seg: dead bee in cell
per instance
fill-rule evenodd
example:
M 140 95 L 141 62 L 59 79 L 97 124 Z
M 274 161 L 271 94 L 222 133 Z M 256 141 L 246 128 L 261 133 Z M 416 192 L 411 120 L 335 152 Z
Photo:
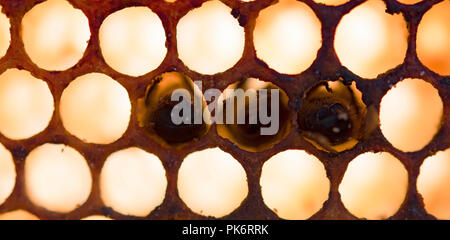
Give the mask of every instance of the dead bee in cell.
M 302 103 L 298 112 L 298 122 L 301 133 L 306 140 L 310 142 L 319 149 L 331 152 L 339 152 L 353 148 L 359 141 L 366 138 L 378 125 L 378 115 L 374 106 L 366 107 L 362 100 L 362 94 L 356 87 L 355 82 L 351 85 L 346 85 L 341 81 L 324 81 L 309 89 L 303 96 Z

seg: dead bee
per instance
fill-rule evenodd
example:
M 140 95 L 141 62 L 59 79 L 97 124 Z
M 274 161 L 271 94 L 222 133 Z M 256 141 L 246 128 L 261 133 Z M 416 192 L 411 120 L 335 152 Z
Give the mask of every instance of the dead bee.
M 330 152 L 339 152 L 353 148 L 359 141 L 367 137 L 378 125 L 378 114 L 373 106 L 367 108 L 362 99 L 362 95 L 356 87 L 354 83 L 351 85 L 346 85 L 341 81 L 324 81 L 309 89 L 304 95 L 302 101 L 298 114 L 298 122 L 301 133 L 306 139 L 318 148 Z

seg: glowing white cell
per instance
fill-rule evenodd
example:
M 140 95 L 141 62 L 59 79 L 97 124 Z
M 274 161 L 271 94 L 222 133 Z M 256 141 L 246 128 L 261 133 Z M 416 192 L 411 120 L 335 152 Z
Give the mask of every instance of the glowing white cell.
M 335 6 L 344 4 L 350 1 L 348 0 L 314 0 L 315 2 L 320 3 L 327 5 Z
M 54 107 L 53 97 L 46 82 L 42 80 L 38 79 L 31 75 L 28 71 L 15 69 L 9 69 L 0 75 L 0 132 L 7 137 L 11 139 L 23 139 L 28 138 L 44 130 L 48 125 L 53 115 Z
M 300 73 L 308 68 L 317 57 L 317 53 L 321 45 L 321 23 L 313 11 L 304 3 L 293 0 L 281 0 L 280 2 L 261 11 L 256 21 L 256 25 L 254 31 L 254 43 L 257 56 L 275 70 L 281 73 L 292 74 Z
M 203 74 L 213 74 L 224 71 L 232 67 L 241 58 L 244 47 L 244 30 L 230 13 L 231 9 L 219 1 L 216 0 L 203 3 L 201 7 L 192 10 L 180 20 L 177 26 L 177 42 L 179 57 L 188 68 Z
M 158 157 L 138 148 L 133 147 L 115 152 L 108 157 L 102 170 L 100 178 L 101 184 L 101 197 L 106 206 L 112 207 L 116 211 L 125 215 L 131 215 L 144 217 L 163 202 L 167 185 L 167 181 L 164 168 Z
M 389 153 L 384 152 L 380 153 L 365 153 L 360 155 L 351 161 L 348 166 L 339 188 L 339 192 L 341 195 L 344 206 L 356 217 L 370 219 L 385 219 L 395 214 L 403 202 L 407 191 L 408 174 L 402 163 Z
M 450 191 L 449 187 L 450 183 L 450 149 L 447 149 L 425 159 L 420 169 L 420 173 L 417 180 L 417 188 L 423 199 L 426 211 L 431 214 L 440 219 L 450 219 Z
M 121 137 L 128 127 L 131 111 L 131 103 L 126 89 L 120 84 L 108 76 L 100 73 L 91 73 L 79 77 L 72 81 L 67 88 L 63 91 L 60 104 L 60 112 L 63 124 L 67 131 L 84 141 L 89 143 L 106 144 L 112 143 Z
M 277 154 L 264 163 L 260 181 L 263 199 L 266 205 L 274 211 L 280 217 L 286 219 L 307 219 L 322 208 L 323 204 L 328 198 L 330 187 L 330 182 L 326 175 L 325 169 L 322 163 L 315 157 L 303 151 L 297 150 L 288 150 Z
M 36 216 L 24 210 L 23 210 L 19 209 L 21 210 L 16 210 L 0 214 L 0 220 L 39 220 Z
M 24 16 L 22 22 L 22 38 L 24 43 L 25 51 L 34 63 L 43 69 L 60 71 L 68 69 L 77 63 L 82 57 L 87 46 L 87 43 L 90 37 L 90 32 L 88 20 L 81 10 L 75 8 L 68 2 L 64 0 L 49 0 L 35 6 L 28 12 Z
M 147 7 L 129 7 L 113 13 L 104 20 L 100 28 L 99 33 L 101 51 L 107 64 L 117 71 L 121 73 L 133 76 L 138 76 L 143 75 L 157 68 L 161 63 L 165 57 L 167 50 L 165 44 L 165 32 L 161 21 L 158 16 Z
M 434 6 L 428 11 L 424 15 L 418 27 L 417 34 L 417 51 L 418 57 L 423 64 L 439 74 L 446 75 L 450 75 L 450 61 L 448 60 L 450 57 L 450 25 L 448 24 L 450 20 L 450 15 L 448 14 L 450 10 L 450 2 L 444 1 Z
M 2 12 L 0 12 L 0 57 L 3 57 L 6 53 L 10 45 L 11 36 L 10 33 L 10 23 L 8 17 Z M 2 10 L 1 6 L 0 9 L 1 10 Z
M 30 152 L 25 161 L 25 184 L 27 196 L 35 205 L 46 208 L 51 211 L 64 213 L 72 211 L 84 203 L 90 194 L 92 183 L 91 173 L 86 161 L 82 155 L 71 147 L 61 144 L 53 144 L 47 143 L 36 148 Z
M 336 30 L 334 46 L 337 54 L 342 64 L 359 76 L 367 78 L 374 78 L 379 74 L 383 73 L 395 67 L 403 62 L 407 48 L 407 29 L 405 19 L 400 15 L 391 15 L 385 12 L 386 6 L 384 2 L 380 0 L 372 0 L 364 3 L 354 9 L 343 17 Z
M 179 170 L 178 177 L 178 189 L 180 197 L 193 212 L 207 216 L 222 217 L 229 214 L 238 207 L 246 197 L 248 193 L 247 177 L 243 167 L 229 154 L 217 148 L 213 148 L 191 153 L 185 158 Z
M 16 179 L 16 172 L 15 167 L 11 153 L 1 144 L 0 145 L 0 205 L 4 203 L 6 199 L 10 196 L 14 188 Z
M 86 217 L 80 220 L 113 220 L 113 219 L 100 215 L 92 215 L 87 217 Z
M 419 79 L 404 79 L 393 87 L 382 99 L 380 107 L 380 119 L 381 131 L 386 138 L 392 145 L 400 150 L 407 152 L 420 150 L 430 142 L 439 129 L 443 111 L 443 104 L 437 90 L 431 84 Z

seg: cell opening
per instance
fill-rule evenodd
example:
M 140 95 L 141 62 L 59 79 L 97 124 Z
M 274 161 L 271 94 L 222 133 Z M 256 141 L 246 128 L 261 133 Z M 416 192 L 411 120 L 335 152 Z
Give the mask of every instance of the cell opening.
M 25 183 L 26 193 L 29 199 L 36 205 L 45 208 L 50 211 L 62 213 L 70 212 L 83 204 L 88 198 L 91 192 L 92 178 L 88 164 L 81 154 L 71 147 L 63 144 L 53 144 L 47 143 L 32 150 L 27 157 L 25 161 Z
M 179 170 L 177 183 L 179 195 L 185 204 L 195 213 L 206 216 L 212 216 L 218 218 L 223 217 L 229 214 L 239 207 L 248 194 L 248 189 L 246 173 L 240 163 L 229 154 L 217 148 L 212 148 L 189 154 L 183 161 Z
M 380 106 L 380 124 L 381 130 L 386 139 L 396 148 L 402 151 L 407 152 L 418 151 L 428 144 L 439 130 L 443 114 L 443 104 L 438 92 L 431 84 L 419 79 L 405 79 L 395 85 L 382 99 Z
M 102 54 L 107 64 L 118 72 L 132 76 L 141 76 L 157 68 L 164 59 L 167 52 L 165 44 L 166 40 L 165 32 L 162 23 L 157 14 L 147 7 L 129 7 L 113 13 L 104 20 L 99 31 L 99 41 Z
M 31 75 L 28 71 L 15 69 L 9 69 L 0 75 L 0 123 L 0 132 L 7 137 L 11 139 L 17 140 L 29 138 L 43 131 L 48 125 L 52 117 L 54 110 L 53 96 L 46 82 Z
M 18 210 L 16 210 L 0 214 L 0 220 L 39 220 L 39 218 L 32 214 L 24 210 L 20 209 Z
M 16 171 L 15 166 L 12 155 L 11 154 L 1 143 L 0 146 L 0 206 L 2 205 L 11 194 L 14 188 L 16 180 Z
M 389 153 L 385 152 L 377 153 L 372 153 L 368 152 L 358 156 L 350 162 L 343 178 L 339 186 L 339 192 L 341 195 L 342 202 L 346 208 L 354 215 L 359 218 L 364 218 L 372 220 L 377 219 L 386 219 L 393 215 L 398 211 L 406 196 L 408 180 L 408 173 L 401 162 Z
M 450 219 L 450 193 L 449 189 L 450 179 L 450 149 L 439 152 L 432 156 L 426 158 L 420 168 L 420 173 L 417 179 L 417 189 L 423 199 L 426 211 L 439 219 Z
M 450 75 L 450 61 L 447 60 L 450 58 L 450 27 L 448 23 L 450 20 L 450 2 L 444 1 L 435 5 L 425 13 L 419 24 L 417 32 L 417 47 L 416 49 L 418 57 L 423 64 L 430 69 L 435 72 L 442 75 Z
M 22 29 L 21 33 L 26 53 L 37 66 L 43 69 L 51 71 L 63 71 L 75 65 L 82 57 L 87 46 L 90 35 L 90 31 L 88 19 L 81 10 L 75 8 L 68 2 L 64 0 L 48 0 L 35 6 L 28 12 L 24 16 L 22 20 Z
M 254 43 L 257 56 L 275 70 L 281 73 L 290 74 L 298 74 L 309 68 L 317 56 L 317 53 L 321 46 L 321 23 L 313 11 L 304 3 L 293 0 L 280 0 L 277 4 L 269 7 L 261 11 L 256 21 L 256 25 L 254 31 Z
M 384 2 L 380 0 L 375 0 L 371 1 L 367 1 L 353 9 L 350 13 L 346 14 L 341 20 L 336 30 L 335 36 L 334 47 L 341 64 L 356 74 L 364 78 L 374 78 L 378 75 L 401 64 L 404 60 L 407 48 L 407 37 L 408 35 L 406 23 L 401 14 L 392 15 L 385 12 L 386 6 Z
M 60 113 L 63 125 L 68 132 L 87 143 L 108 144 L 118 140 L 124 133 L 128 127 L 131 113 L 131 105 L 127 90 L 122 85 L 105 74 L 97 73 L 91 73 L 78 77 L 69 84 L 64 90 L 61 97 L 60 108 Z
M 241 57 L 244 49 L 245 36 L 243 27 L 240 26 L 238 20 L 231 15 L 231 9 L 220 1 L 216 0 L 203 3 L 201 7 L 192 10 L 180 20 L 177 26 L 177 39 L 178 53 L 179 57 L 188 68 L 203 74 L 213 74 L 225 71 L 235 65 Z
M 350 1 L 351 0 L 314 0 L 314 2 L 319 3 L 325 4 L 326 5 L 335 6 L 342 5 Z
M 148 86 L 145 96 L 138 100 L 138 107 L 137 112 L 139 124 L 151 137 L 155 136 L 160 143 L 175 147 L 180 146 L 185 143 L 188 143 L 199 138 L 207 133 L 209 126 L 205 121 L 204 115 L 206 104 L 200 89 L 189 77 L 181 73 L 175 72 L 167 72 L 155 78 L 154 84 Z M 179 105 L 185 102 L 186 101 L 188 108 L 177 110 Z M 174 117 L 181 117 L 182 121 L 178 122 Z M 180 93 L 180 97 L 172 97 L 177 95 Z
M 108 217 L 106 217 L 102 215 L 92 215 L 81 219 L 82 220 L 98 220 L 96 221 L 100 220 L 102 221 L 105 220 L 114 220 Z
M 356 87 L 354 81 L 351 85 L 347 85 L 340 81 L 322 81 L 305 92 L 298 113 L 298 121 L 300 133 L 305 139 L 319 149 L 331 152 L 339 152 L 353 148 L 359 141 L 368 137 L 378 125 L 378 116 L 373 106 L 367 107 L 362 100 L 362 94 Z
M 228 86 L 218 100 L 218 109 L 214 111 L 217 127 L 217 132 L 221 137 L 229 140 L 242 149 L 252 152 L 257 152 L 266 150 L 271 148 L 282 140 L 289 132 L 291 125 L 291 114 L 288 107 L 288 97 L 284 91 L 272 83 L 259 80 L 255 78 L 248 78 L 240 82 Z M 244 121 L 238 122 L 242 116 Z
M 260 182 L 263 199 L 266 205 L 276 213 L 280 217 L 286 219 L 295 220 L 306 219 L 310 217 L 322 208 L 323 204 L 328 198 L 330 187 L 330 182 L 326 175 L 326 171 L 322 163 L 315 157 L 303 151 L 297 150 L 287 150 L 273 156 L 267 161 L 263 165 Z
M 10 27 L 10 23 L 9 18 L 3 13 L 3 9 L 0 5 L 0 58 L 4 56 L 6 53 L 10 45 L 11 39 Z
M 166 172 L 160 160 L 157 156 L 135 147 L 132 147 L 112 153 L 106 160 L 101 173 L 100 178 L 101 197 L 105 205 L 111 207 L 116 211 L 124 215 L 130 215 L 144 217 L 148 215 L 153 210 L 163 202 L 167 185 Z

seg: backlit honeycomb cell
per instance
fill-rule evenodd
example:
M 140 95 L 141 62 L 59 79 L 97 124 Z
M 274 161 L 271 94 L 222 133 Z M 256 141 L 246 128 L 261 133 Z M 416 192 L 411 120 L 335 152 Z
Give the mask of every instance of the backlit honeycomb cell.
M 382 0 L 357 1 L 337 0 L 296 1 L 292 0 L 126 1 L 47 0 L 1 0 L 0 36 L 0 219 L 354 219 L 449 219 L 448 169 L 450 97 L 448 75 L 448 1 Z M 254 134 L 262 125 L 220 126 L 214 123 L 196 126 L 175 126 L 170 120 L 172 105 L 165 102 L 170 94 L 164 86 L 176 85 L 181 78 L 182 87 L 195 96 L 203 96 L 202 109 L 212 116 L 206 101 L 206 90 L 214 88 L 220 93 L 230 87 L 261 89 L 270 86 L 283 92 L 283 118 L 277 135 L 265 137 Z M 354 138 L 350 145 L 336 148 L 350 136 Z M 341 85 L 347 94 L 340 94 L 333 84 Z M 322 94 L 309 94 L 311 89 L 321 88 Z M 349 121 L 346 111 L 356 116 Z M 193 85 L 202 82 L 202 89 Z
M 34 63 L 45 70 L 60 71 L 66 70 L 76 64 L 82 57 L 87 46 L 90 36 L 90 32 L 88 20 L 81 10 L 73 7 L 68 1 L 62 0 L 48 0 L 33 7 L 30 11 L 26 13 L 22 20 L 22 30 L 21 35 L 23 40 L 25 51 Z

